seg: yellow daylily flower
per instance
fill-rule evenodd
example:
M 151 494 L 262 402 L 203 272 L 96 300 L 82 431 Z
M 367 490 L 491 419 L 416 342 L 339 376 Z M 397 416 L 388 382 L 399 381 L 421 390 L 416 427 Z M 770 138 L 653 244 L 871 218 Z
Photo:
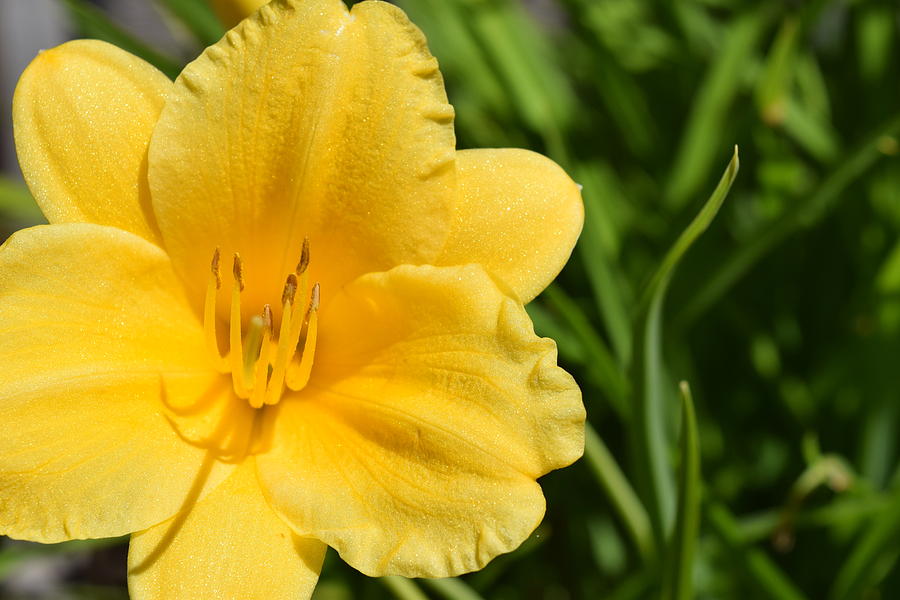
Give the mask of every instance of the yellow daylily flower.
M 23 74 L 13 99 L 16 146 L 27 182 L 51 224 L 18 232 L 0 249 L 0 351 L 5 365 L 0 390 L 0 534 L 43 542 L 132 534 L 128 583 L 133 598 L 307 598 L 314 587 L 327 545 L 366 575 L 451 576 L 481 568 L 496 555 L 516 548 L 542 520 L 545 502 L 536 478 L 576 460 L 582 454 L 584 411 L 578 386 L 556 363 L 555 343 L 536 337 L 523 306 L 551 281 L 566 262 L 584 219 L 578 188 L 556 164 L 523 149 L 455 151 L 453 116 L 437 65 L 419 31 L 391 4 L 366 0 L 349 11 L 340 0 L 277 0 L 244 21 L 189 65 L 174 83 L 137 58 L 99 41 L 74 41 L 40 54 Z
M 268 2 L 268 0 L 211 0 L 212 6 L 222 22 L 229 27 L 235 25 L 243 19 Z

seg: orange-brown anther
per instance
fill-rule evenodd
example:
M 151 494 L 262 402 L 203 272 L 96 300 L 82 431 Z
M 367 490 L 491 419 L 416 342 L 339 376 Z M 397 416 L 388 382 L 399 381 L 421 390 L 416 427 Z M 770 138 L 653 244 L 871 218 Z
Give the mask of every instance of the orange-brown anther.
M 320 302 L 320 285 L 317 281 L 314 285 L 311 292 L 310 303 L 307 314 L 307 319 L 311 312 L 318 310 Z
M 240 291 L 244 291 L 243 268 L 242 261 L 239 253 L 235 252 L 233 260 L 233 275 L 235 280 L 239 285 Z
M 220 264 L 220 251 L 218 247 L 215 250 L 211 263 L 211 271 L 215 279 L 215 287 L 217 290 L 221 288 Z
M 310 258 L 309 238 L 304 238 L 301 254 L 300 260 L 296 268 L 296 272 L 298 276 L 303 274 L 307 269 L 309 264 Z
M 282 305 L 293 305 L 298 285 L 298 281 L 295 274 L 292 273 L 288 275 L 283 291 L 282 298 Z

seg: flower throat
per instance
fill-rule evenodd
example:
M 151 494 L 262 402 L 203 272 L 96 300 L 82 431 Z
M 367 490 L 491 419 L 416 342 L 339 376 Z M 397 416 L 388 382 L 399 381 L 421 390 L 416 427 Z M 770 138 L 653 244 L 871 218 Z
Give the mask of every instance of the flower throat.
M 309 381 L 316 345 L 320 288 L 318 283 L 314 284 L 309 292 L 308 301 L 298 305 L 297 299 L 305 297 L 308 285 L 309 241 L 305 238 L 300 258 L 294 273 L 288 274 L 281 298 L 282 308 L 281 322 L 276 335 L 271 307 L 266 303 L 261 314 L 253 315 L 249 320 L 246 331 L 242 331 L 241 296 L 244 289 L 243 264 L 239 253 L 233 254 L 233 260 L 229 322 L 229 351 L 223 355 L 220 350 L 216 330 L 218 293 L 223 284 L 220 269 L 220 250 L 216 249 L 212 259 L 204 306 L 204 328 L 206 343 L 217 369 L 223 374 L 231 373 L 234 392 L 255 408 L 278 403 L 285 388 L 296 391 L 303 389 Z

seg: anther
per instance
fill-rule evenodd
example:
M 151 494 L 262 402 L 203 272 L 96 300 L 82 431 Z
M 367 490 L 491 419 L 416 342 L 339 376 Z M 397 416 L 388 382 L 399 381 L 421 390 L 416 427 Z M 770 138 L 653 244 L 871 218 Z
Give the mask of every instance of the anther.
M 309 264 L 310 258 L 309 238 L 305 236 L 302 247 L 300 260 L 296 268 L 297 275 L 302 275 L 307 269 Z
M 219 249 L 216 248 L 211 264 L 211 271 L 207 286 L 204 304 L 204 335 L 207 349 L 216 369 L 224 374 L 229 371 L 228 363 L 219 350 L 216 329 L 217 314 L 216 307 L 218 290 L 221 286 L 221 279 L 219 271 Z
M 215 286 L 217 290 L 221 288 L 221 281 L 219 265 L 220 261 L 220 249 L 216 247 L 211 263 L 211 271 L 215 279 Z
M 296 275 L 292 274 L 288 275 L 283 291 L 282 298 L 282 305 L 293 305 L 298 283 Z
M 240 291 L 244 291 L 243 268 L 241 259 L 239 253 L 235 252 L 233 260 L 233 275 L 235 280 L 239 285 Z
M 265 321 L 266 327 L 270 335 L 272 334 L 273 330 L 273 319 L 271 307 L 268 303 L 264 305 L 263 316 Z
M 310 305 L 308 310 L 308 314 L 318 310 L 320 301 L 320 285 L 317 281 L 313 287 L 311 293 Z

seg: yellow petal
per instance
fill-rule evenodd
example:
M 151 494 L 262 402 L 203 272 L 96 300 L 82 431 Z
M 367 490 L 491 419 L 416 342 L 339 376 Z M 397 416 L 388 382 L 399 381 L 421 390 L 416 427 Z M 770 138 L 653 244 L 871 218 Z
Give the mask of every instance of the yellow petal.
M 336 549 L 349 564 L 369 575 L 393 573 L 409 576 L 443 577 L 479 569 L 497 554 L 515 549 L 539 523 L 545 506 L 536 477 L 575 461 L 582 454 L 584 412 L 579 389 L 569 375 L 556 366 L 556 345 L 550 340 L 537 338 L 520 303 L 504 295 L 479 266 L 459 267 L 399 267 L 387 273 L 366 275 L 352 283 L 321 312 L 319 341 L 312 381 L 301 394 L 283 400 L 270 415 L 268 449 L 257 458 L 261 481 L 275 509 L 302 534 L 317 537 Z
M 452 229 L 443 252 L 435 264 L 444 265 L 478 263 L 499 277 L 527 303 L 545 288 L 556 276 L 569 258 L 583 225 L 583 206 L 579 188 L 557 164 L 531 151 L 512 149 L 479 149 L 462 151 L 457 154 L 458 199 L 455 208 Z
M 13 105 L 13 119 L 17 153 L 26 180 L 43 212 L 51 223 L 84 222 L 114 226 L 137 234 L 156 243 L 159 237 L 151 213 L 146 173 L 146 153 L 152 131 L 172 84 L 163 74 L 147 63 L 112 45 L 94 40 L 78 40 L 41 52 L 24 72 L 16 89 Z
M 433 259 L 442 248 L 455 188 L 453 112 L 446 100 L 441 77 L 420 33 L 394 5 L 365 1 L 349 13 L 339 0 L 278 0 L 262 8 L 184 69 L 166 106 L 151 140 L 149 173 L 155 211 L 167 249 L 184 277 L 200 293 L 214 249 L 220 247 L 224 256 L 239 250 L 244 261 L 247 301 L 257 313 L 264 303 L 280 297 L 285 275 L 294 271 L 305 235 L 311 239 L 311 280 L 321 282 L 326 294 L 362 273 Z
M 206 362 L 199 322 L 188 306 L 166 255 L 157 247 L 132 234 L 114 228 L 87 224 L 41 226 L 17 233 L 0 248 L 0 414 L 0 534 L 43 542 L 122 535 L 163 521 L 222 480 L 232 468 L 214 461 L 208 447 L 184 441 L 170 420 L 167 401 L 183 405 L 177 390 L 208 387 L 216 382 Z M 178 418 L 192 424 L 186 413 Z
M 268 0 L 212 0 L 212 5 L 221 20 L 225 26 L 230 28 L 251 14 L 260 7 L 268 2 Z
M 224 483 L 187 513 L 132 536 L 129 554 L 129 589 L 132 600 L 158 599 L 163 600 L 230 599 L 251 600 L 306 600 L 312 595 L 327 547 L 317 540 L 299 538 L 274 514 L 263 496 L 257 481 L 255 465 L 251 459 L 246 461 Z

